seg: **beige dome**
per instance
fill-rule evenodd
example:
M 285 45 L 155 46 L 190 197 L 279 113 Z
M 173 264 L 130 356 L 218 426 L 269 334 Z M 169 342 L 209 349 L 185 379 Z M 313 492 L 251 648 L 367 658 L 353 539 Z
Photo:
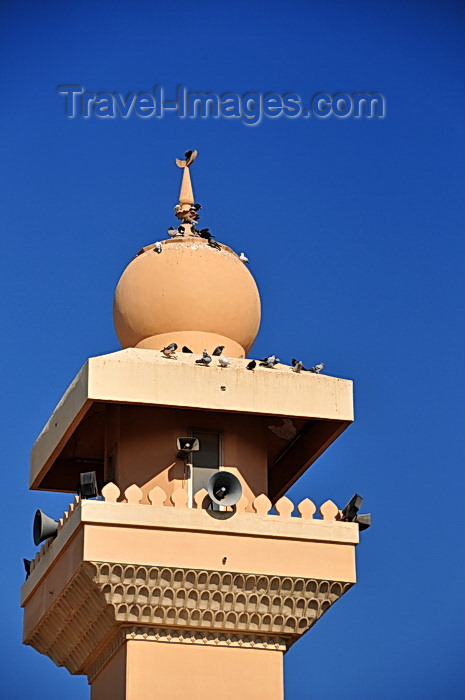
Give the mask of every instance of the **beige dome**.
M 246 357 L 258 332 L 260 321 L 260 297 L 254 280 L 246 266 L 230 248 L 220 244 L 221 251 L 212 247 L 203 239 L 196 237 L 177 237 L 162 242 L 162 253 L 158 254 L 150 247 L 133 259 L 121 276 L 115 292 L 113 313 L 116 332 L 123 348 L 131 347 L 161 349 L 171 342 L 176 342 L 180 348 L 185 344 L 195 353 L 201 353 L 205 347 L 210 352 L 218 345 L 225 345 L 224 354 L 233 357 Z

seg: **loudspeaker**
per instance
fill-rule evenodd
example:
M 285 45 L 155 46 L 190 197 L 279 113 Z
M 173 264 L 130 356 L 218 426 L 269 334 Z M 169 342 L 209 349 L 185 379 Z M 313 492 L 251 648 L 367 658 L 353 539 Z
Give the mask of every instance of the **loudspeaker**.
M 199 439 L 192 437 L 177 437 L 177 447 L 178 451 L 177 456 L 179 458 L 185 458 L 189 453 L 194 451 L 198 451 L 200 448 Z
M 360 531 L 368 529 L 371 524 L 371 514 L 359 514 L 358 512 L 363 500 L 363 499 L 360 495 L 356 493 L 344 508 L 342 511 L 342 515 L 341 520 L 347 522 L 357 522 Z
M 350 522 L 353 521 L 359 510 L 361 506 L 363 499 L 360 495 L 356 493 L 347 504 L 342 511 L 342 520 Z
M 192 437 L 177 437 L 177 446 L 178 450 L 189 451 L 199 451 L 199 439 Z
M 358 523 L 360 531 L 368 529 L 371 525 L 371 514 L 369 513 L 367 514 L 360 514 L 356 515 L 354 521 Z
M 209 478 L 207 485 L 208 494 L 212 501 L 218 505 L 229 506 L 236 504 L 239 500 L 242 494 L 242 487 L 238 478 L 230 472 L 224 471 L 218 471 Z
M 33 535 L 34 543 L 37 547 L 42 542 L 51 537 L 55 537 L 57 534 L 58 522 L 44 514 L 39 508 L 35 514 L 33 528 Z

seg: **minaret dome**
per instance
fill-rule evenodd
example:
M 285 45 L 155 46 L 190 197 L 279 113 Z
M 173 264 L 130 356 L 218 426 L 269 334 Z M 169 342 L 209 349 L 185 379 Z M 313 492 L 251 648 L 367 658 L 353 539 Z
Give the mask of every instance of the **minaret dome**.
M 181 224 L 177 229 L 169 229 L 169 239 L 144 247 L 129 264 L 119 280 L 114 297 L 114 321 L 116 332 L 123 348 L 133 347 L 159 350 L 174 341 L 180 348 L 186 344 L 195 354 L 220 345 L 225 345 L 224 353 L 231 357 L 245 357 L 254 342 L 260 323 L 260 298 L 256 284 L 246 265 L 230 247 L 212 240 L 214 236 L 206 229 L 197 229 L 199 205 L 195 204 L 190 180 L 189 167 L 197 155 L 196 151 L 187 151 L 185 160 L 176 160 L 177 165 L 184 170 L 179 199 L 174 211 Z

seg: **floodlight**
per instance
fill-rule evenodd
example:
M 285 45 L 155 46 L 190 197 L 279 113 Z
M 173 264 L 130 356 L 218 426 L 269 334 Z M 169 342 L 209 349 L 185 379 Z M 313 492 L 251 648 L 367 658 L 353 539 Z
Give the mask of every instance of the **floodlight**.
M 80 479 L 77 491 L 81 498 L 85 499 L 98 497 L 98 489 L 96 473 L 94 470 L 90 472 L 84 472 L 80 474 Z

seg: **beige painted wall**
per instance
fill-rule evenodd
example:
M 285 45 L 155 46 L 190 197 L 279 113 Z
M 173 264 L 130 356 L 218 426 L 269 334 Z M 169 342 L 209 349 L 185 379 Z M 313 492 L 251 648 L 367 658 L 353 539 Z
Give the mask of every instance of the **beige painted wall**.
M 59 552 L 57 556 L 53 559 L 53 551 L 48 551 L 43 563 L 45 572 L 40 584 L 37 588 L 34 595 L 28 599 L 28 603 L 24 608 L 23 639 L 27 638 L 33 628 L 60 595 L 75 572 L 78 568 L 82 561 L 84 548 L 84 530 L 80 528 L 77 532 L 73 532 L 68 540 L 64 537 L 64 549 Z M 30 578 L 25 581 L 30 584 Z
M 176 437 L 189 435 L 191 429 L 203 429 L 220 432 L 222 436 L 223 467 L 235 473 L 241 480 L 244 493 L 250 503 L 261 493 L 267 493 L 267 454 L 266 433 L 268 420 L 262 416 L 251 416 L 142 406 L 124 405 L 119 408 L 119 429 L 111 432 L 120 434 L 117 443 L 115 480 L 122 492 L 134 482 L 142 489 L 144 496 L 155 486 L 160 486 L 166 493 L 168 497 L 181 486 L 188 473 L 185 469 L 184 460 L 176 458 Z M 143 502 L 149 503 L 146 497 Z
M 102 526 L 98 527 L 86 526 L 84 558 L 88 560 L 163 566 L 211 570 L 239 571 L 340 581 L 355 581 L 355 553 L 353 544 L 336 544 L 325 542 L 314 542 L 296 539 L 259 537 L 246 537 L 242 534 L 209 533 L 186 530 L 163 530 Z
M 231 648 L 225 647 L 201 646 L 190 644 L 148 642 L 133 640 L 127 642 L 97 676 L 92 685 L 91 700 L 204 700 L 208 697 L 219 697 L 223 700 L 283 700 L 283 671 L 282 652 L 273 650 Z
M 94 680 L 91 686 L 91 693 L 90 700 L 127 700 L 127 692 L 126 694 L 128 668 L 127 667 L 127 644 L 123 644 L 113 656 Z

